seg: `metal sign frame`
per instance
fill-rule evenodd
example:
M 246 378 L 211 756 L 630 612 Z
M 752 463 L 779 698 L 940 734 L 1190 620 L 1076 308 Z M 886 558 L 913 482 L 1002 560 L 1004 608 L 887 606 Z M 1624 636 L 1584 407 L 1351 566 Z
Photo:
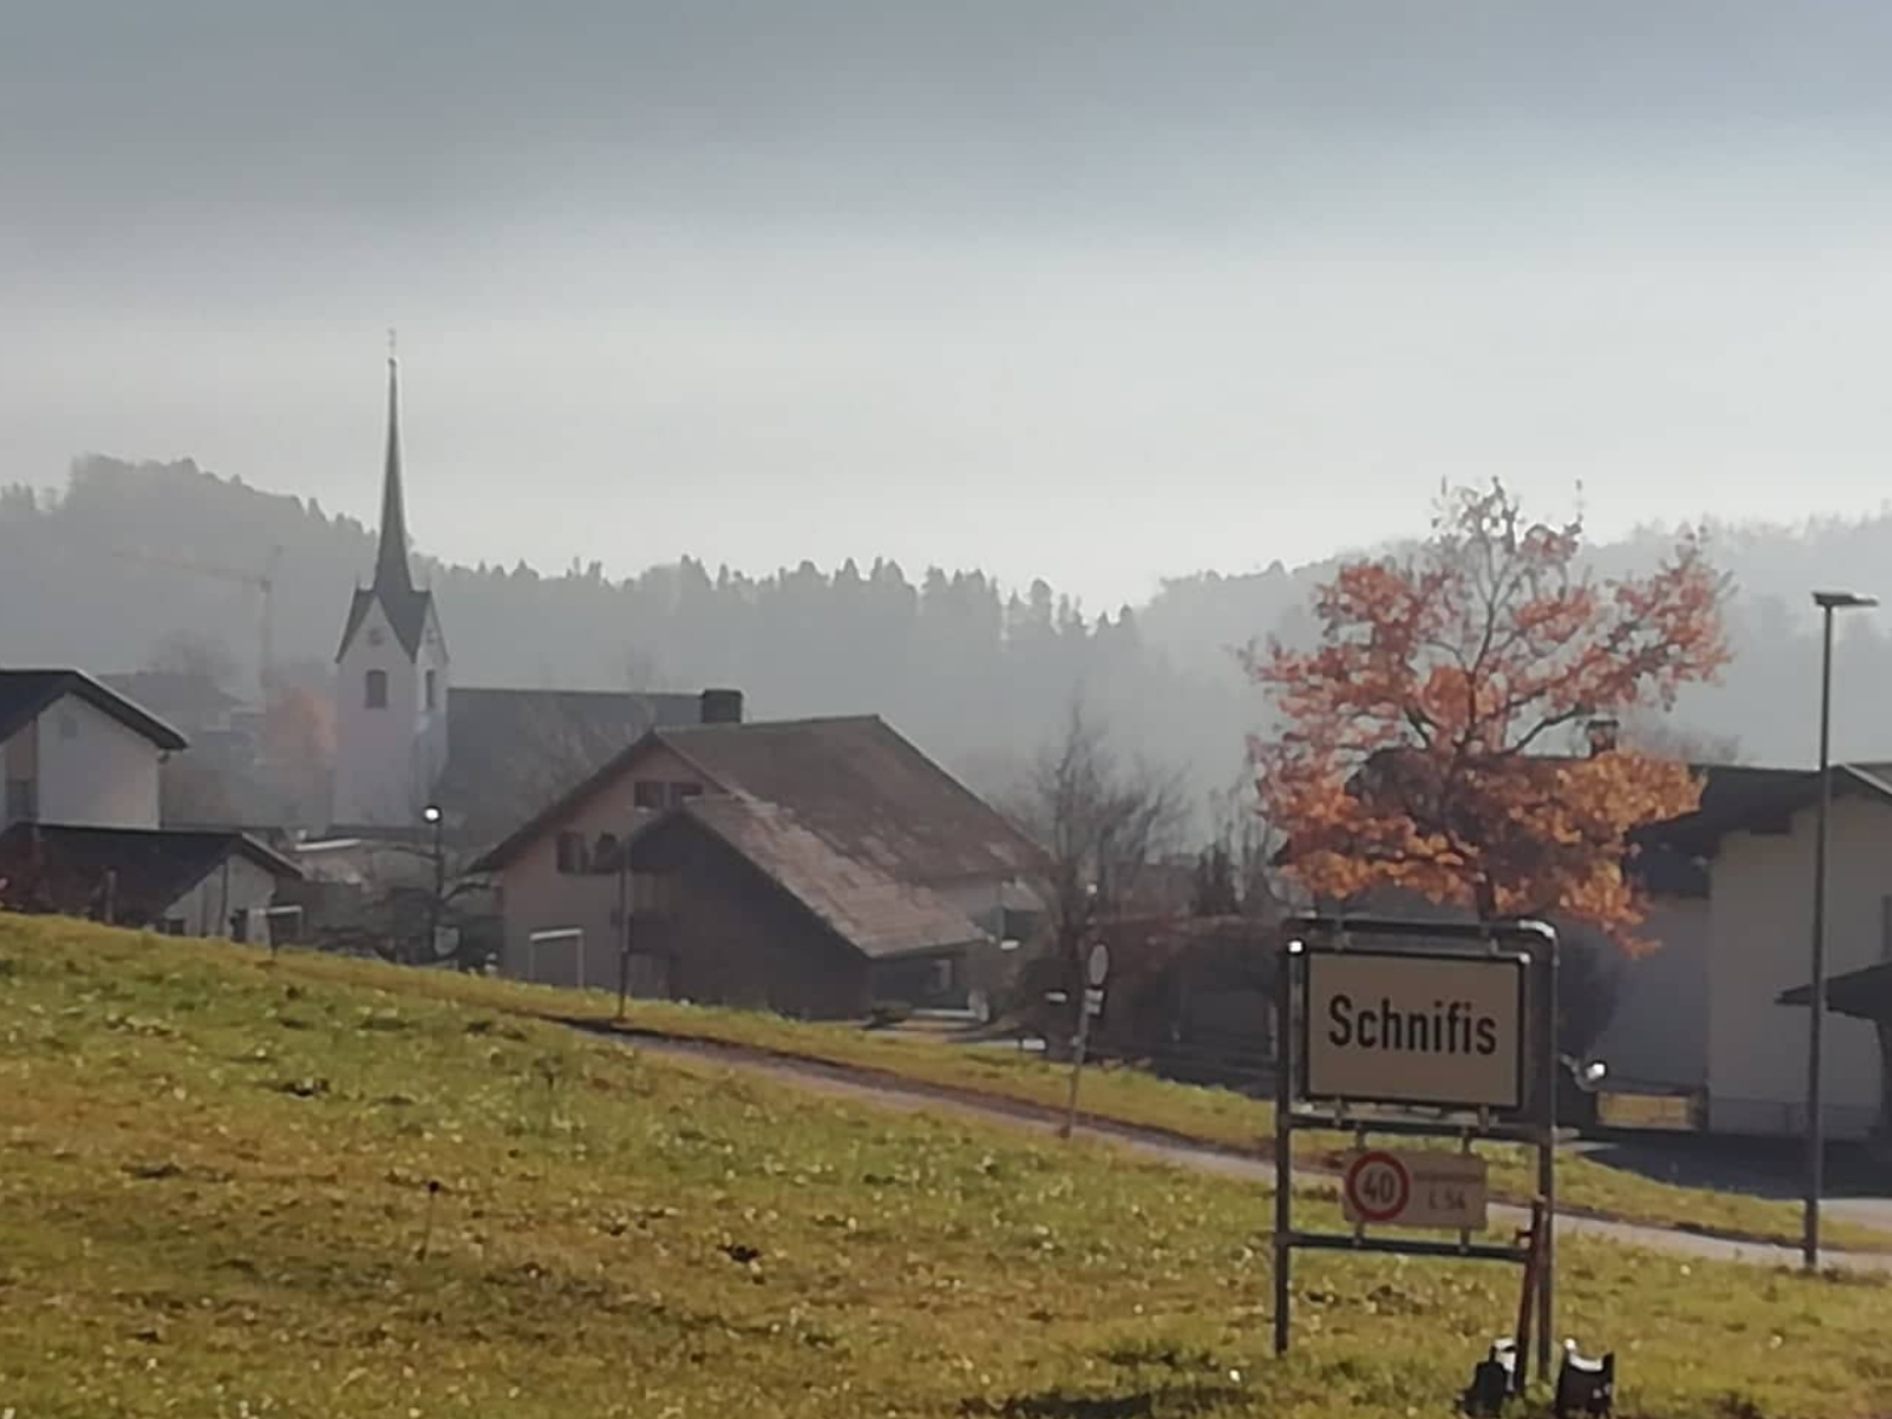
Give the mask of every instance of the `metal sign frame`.
M 1508 1262 L 1536 1268 L 1536 1360 L 1539 1374 L 1549 1374 L 1554 1313 L 1556 1099 L 1558 1060 L 1556 1043 L 1557 933 L 1548 924 L 1531 920 L 1502 923 L 1440 922 L 1393 918 L 1301 916 L 1286 922 L 1276 971 L 1275 1102 L 1274 1351 L 1285 1355 L 1291 1335 L 1292 1260 L 1295 1250 L 1345 1251 Z M 1400 951 L 1403 957 L 1465 960 L 1522 957 L 1519 1068 L 1524 1077 L 1520 1108 L 1440 1105 L 1369 1103 L 1306 1096 L 1307 964 L 1311 955 L 1348 953 L 1358 942 L 1361 954 L 1393 955 L 1367 942 L 1463 942 L 1463 949 Z M 1453 1138 L 1468 1156 L 1477 1140 L 1501 1140 L 1532 1144 L 1538 1153 L 1539 1231 L 1528 1243 L 1475 1242 L 1462 1230 L 1455 1242 L 1369 1236 L 1364 1221 L 1345 1234 L 1296 1230 L 1293 1218 L 1293 1135 L 1299 1130 L 1353 1133 L 1356 1149 L 1368 1149 L 1368 1135 Z

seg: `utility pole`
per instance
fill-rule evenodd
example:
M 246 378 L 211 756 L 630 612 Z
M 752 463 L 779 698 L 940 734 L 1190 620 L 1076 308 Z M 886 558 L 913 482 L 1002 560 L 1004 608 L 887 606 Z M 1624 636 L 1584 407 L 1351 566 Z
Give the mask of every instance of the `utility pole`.
M 1818 1270 L 1820 1245 L 1820 1214 L 1824 1166 L 1823 1091 L 1823 1038 L 1826 1001 L 1826 907 L 1831 786 L 1830 743 L 1831 695 L 1834 611 L 1843 609 L 1875 607 L 1877 598 L 1844 592 L 1815 592 L 1812 599 L 1823 615 L 1822 663 L 1819 720 L 1818 803 L 1816 823 L 1812 921 L 1810 1022 L 1806 1090 L 1807 1131 L 1803 1215 L 1803 1263 L 1807 1270 Z
M 444 857 L 443 840 L 444 814 L 439 806 L 430 803 L 423 810 L 423 819 L 432 827 L 432 850 L 433 886 L 429 903 L 426 959 L 431 961 L 437 958 L 444 890 Z

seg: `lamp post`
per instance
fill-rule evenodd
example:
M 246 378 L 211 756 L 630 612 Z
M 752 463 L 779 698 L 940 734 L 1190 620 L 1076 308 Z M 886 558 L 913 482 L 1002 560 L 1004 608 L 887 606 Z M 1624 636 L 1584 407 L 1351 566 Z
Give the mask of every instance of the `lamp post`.
M 434 959 L 438 952 L 440 918 L 444 888 L 443 813 L 437 805 L 429 804 L 423 810 L 423 818 L 432 828 L 433 887 L 429 903 L 427 953 L 428 960 Z
M 1823 615 L 1818 781 L 1811 956 L 1811 1003 L 1806 1090 L 1807 1140 L 1802 1261 L 1809 1271 L 1819 1265 L 1819 1235 L 1824 1153 L 1822 1087 L 1823 1035 L 1826 998 L 1826 912 L 1827 868 L 1831 798 L 1830 757 L 1831 683 L 1834 611 L 1844 609 L 1867 608 L 1877 605 L 1876 598 L 1846 592 L 1822 591 L 1813 593 L 1813 600 Z

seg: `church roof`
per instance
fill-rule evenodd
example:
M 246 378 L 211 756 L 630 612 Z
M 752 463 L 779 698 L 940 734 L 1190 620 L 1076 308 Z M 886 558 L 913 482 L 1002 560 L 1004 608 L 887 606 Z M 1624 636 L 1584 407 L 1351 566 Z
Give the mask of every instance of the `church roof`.
M 418 655 L 432 603 L 432 593 L 426 590 L 410 588 L 404 593 L 390 596 L 379 587 L 355 589 L 337 655 L 338 659 L 352 641 L 373 605 L 378 601 L 383 605 L 394 634 L 411 659 Z
M 431 592 L 416 588 L 411 575 L 405 519 L 399 417 L 398 363 L 390 355 L 389 370 L 387 436 L 379 532 L 374 578 L 369 588 L 358 588 L 354 593 L 337 657 L 344 653 L 377 600 L 382 605 L 398 641 L 411 659 L 418 655 L 432 603 Z

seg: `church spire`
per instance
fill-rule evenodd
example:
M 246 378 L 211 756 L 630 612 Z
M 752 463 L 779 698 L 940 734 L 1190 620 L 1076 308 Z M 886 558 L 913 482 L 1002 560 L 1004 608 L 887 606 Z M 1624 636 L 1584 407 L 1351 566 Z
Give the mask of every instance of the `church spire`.
M 414 588 L 409 567 L 401 474 L 401 450 L 399 432 L 398 364 L 393 351 L 392 333 L 390 337 L 387 443 L 377 559 L 373 587 L 384 596 L 411 596 Z

